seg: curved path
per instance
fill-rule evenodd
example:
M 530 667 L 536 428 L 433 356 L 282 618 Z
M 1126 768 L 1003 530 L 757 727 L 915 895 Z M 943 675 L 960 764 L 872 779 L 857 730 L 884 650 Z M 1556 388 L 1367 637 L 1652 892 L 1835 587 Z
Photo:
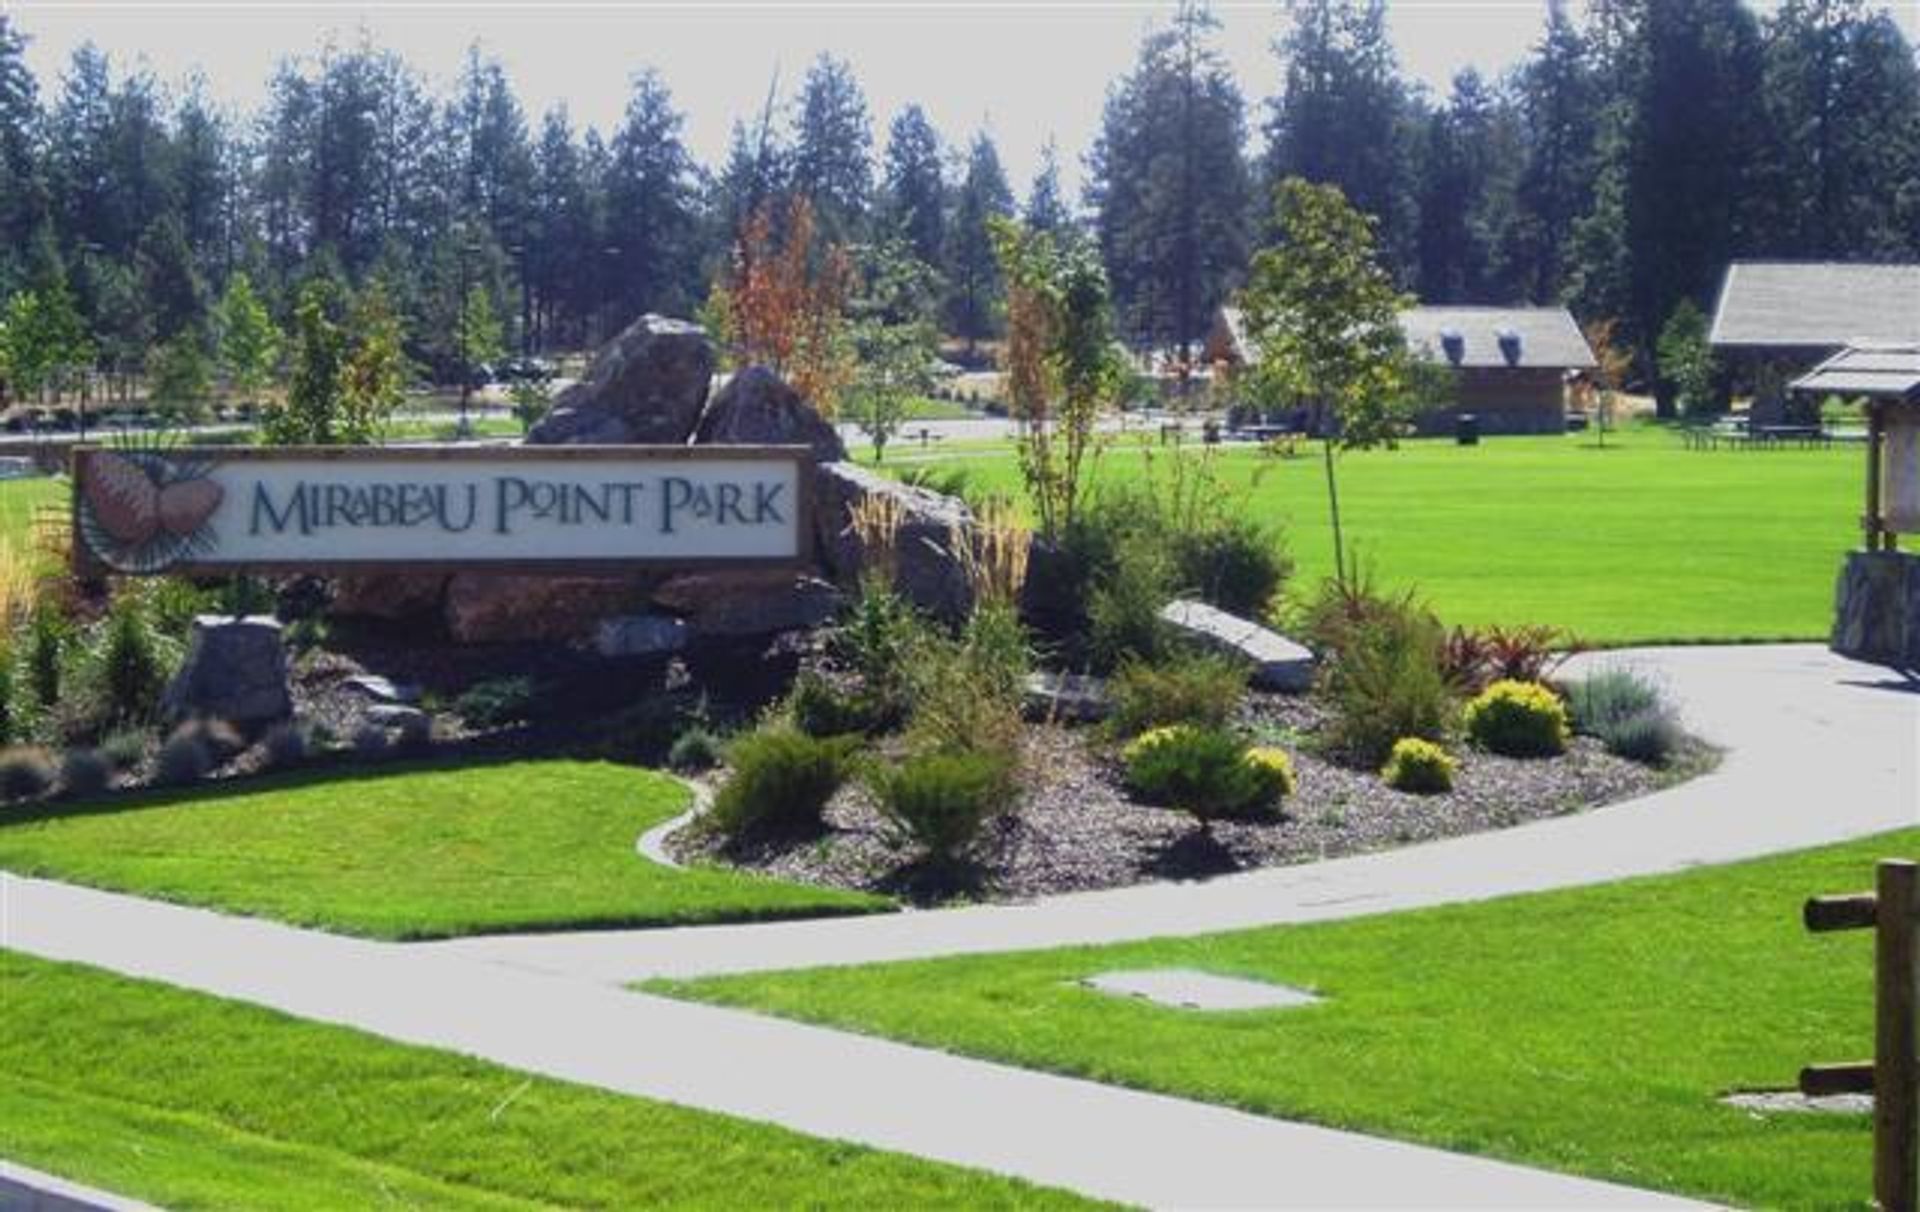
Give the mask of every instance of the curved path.
M 1818 845 L 1920 822 L 1920 692 L 1883 670 L 1845 660 L 1811 644 L 1616 651 L 1582 657 L 1570 671 L 1626 665 L 1662 680 L 1679 702 L 1688 728 L 1728 752 L 1718 770 L 1640 800 L 1509 829 L 1303 866 L 1273 868 L 1189 884 L 1164 883 L 1053 897 L 1028 903 L 773 924 L 474 938 L 426 945 L 459 956 L 611 981 L 828 965 L 1114 941 L 1346 917 L 1664 872 Z
M 1376 855 L 1213 880 L 1063 897 L 1032 904 L 808 923 L 492 939 L 409 945 L 375 943 L 0 873 L 0 947 L 87 963 L 541 1073 L 1138 1203 L 1189 1206 L 1664 1206 L 1680 1200 L 1432 1149 L 1242 1114 L 1225 1108 L 1026 1071 L 721 1008 L 678 1003 L 617 988 L 644 975 L 785 967 L 1143 937 L 1342 916 L 1586 882 L 1747 857 L 1920 822 L 1920 694 L 1808 645 L 1610 654 L 1668 679 L 1693 729 L 1731 750 L 1718 772 L 1668 792 L 1574 817 Z

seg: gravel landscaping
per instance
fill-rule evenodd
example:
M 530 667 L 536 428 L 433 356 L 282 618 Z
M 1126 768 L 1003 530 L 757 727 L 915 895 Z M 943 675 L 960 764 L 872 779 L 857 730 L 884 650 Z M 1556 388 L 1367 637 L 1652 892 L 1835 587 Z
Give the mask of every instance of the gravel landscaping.
M 1338 765 L 1313 753 L 1322 708 L 1309 698 L 1253 693 L 1243 709 L 1242 725 L 1293 753 L 1299 782 L 1276 820 L 1219 820 L 1204 834 L 1186 813 L 1139 803 L 1126 792 L 1113 746 L 1100 729 L 1038 724 L 1023 737 L 1021 790 L 1009 808 L 988 824 L 964 868 L 932 870 L 886 820 L 859 779 L 848 781 L 827 805 L 824 831 L 728 841 L 697 829 L 682 830 L 667 845 L 680 861 L 718 862 L 794 880 L 896 895 L 923 904 L 966 898 L 1010 901 L 1152 881 L 1201 879 L 1240 870 L 1306 862 L 1506 827 L 1637 797 L 1706 770 L 1716 758 L 1710 749 L 1691 741 L 1670 765 L 1659 770 L 1613 756 L 1592 738 L 1576 737 L 1562 757 L 1523 760 L 1465 750 L 1453 792 L 1422 796 L 1393 791 L 1375 773 Z

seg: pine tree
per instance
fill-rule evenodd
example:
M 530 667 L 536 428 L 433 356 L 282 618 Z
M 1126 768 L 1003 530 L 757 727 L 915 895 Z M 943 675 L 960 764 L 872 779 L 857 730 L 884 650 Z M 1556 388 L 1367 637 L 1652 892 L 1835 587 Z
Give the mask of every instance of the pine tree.
M 42 174 L 39 135 L 41 121 L 36 80 L 25 62 L 26 38 L 14 29 L 8 16 L 0 12 L 0 299 L 24 286 L 25 266 L 19 254 L 46 217 L 46 185 Z
M 683 122 L 661 77 L 650 71 L 637 76 L 627 109 L 608 149 L 604 183 L 606 214 L 604 234 L 607 260 L 614 274 L 610 302 L 617 310 L 611 321 L 621 328 L 644 311 L 686 314 L 698 294 L 699 251 L 695 245 L 694 165 L 680 137 Z
M 898 232 L 906 239 L 918 260 L 936 269 L 942 268 L 947 192 L 943 174 L 939 136 L 920 105 L 909 105 L 892 121 L 885 155 L 884 190 L 886 216 Z
M 1526 128 L 1526 160 L 1517 189 L 1523 230 L 1516 234 L 1525 249 L 1514 258 L 1522 262 L 1529 295 L 1536 301 L 1554 300 L 1561 294 L 1568 277 L 1567 257 L 1575 222 L 1583 211 L 1590 187 L 1596 132 L 1594 111 L 1599 99 L 1584 38 L 1566 13 L 1565 0 L 1549 0 L 1546 32 L 1519 76 L 1519 101 Z
M 828 239 L 841 242 L 858 234 L 865 219 L 871 185 L 870 158 L 872 137 L 866 100 L 849 63 L 823 52 L 809 68 L 798 98 L 794 123 L 791 188 L 810 201 Z
M 1060 183 L 1058 146 L 1050 137 L 1043 147 L 1041 163 L 1031 184 L 1023 214 L 1024 223 L 1032 231 L 1051 234 L 1066 232 L 1072 225 L 1073 219 L 1064 199 Z
M 1101 252 L 1109 269 L 1122 329 L 1136 339 L 1187 352 L 1245 263 L 1250 188 L 1241 150 L 1244 139 L 1244 106 L 1224 61 L 1208 40 L 1218 24 L 1203 4 L 1183 1 L 1170 28 L 1148 34 L 1133 71 L 1110 92 L 1100 136 L 1090 159 L 1090 188 Z
M 1013 200 L 993 140 L 984 131 L 976 135 L 969 152 L 966 172 L 958 191 L 946 256 L 950 288 L 949 330 L 966 340 L 969 357 L 975 354 L 978 342 L 997 333 L 1002 286 L 990 226 L 992 219 L 1012 216 Z

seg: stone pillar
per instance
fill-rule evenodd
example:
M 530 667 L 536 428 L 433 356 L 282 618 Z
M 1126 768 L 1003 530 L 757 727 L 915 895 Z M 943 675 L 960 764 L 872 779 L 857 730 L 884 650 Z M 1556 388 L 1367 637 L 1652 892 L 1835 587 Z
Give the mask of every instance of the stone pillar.
M 1920 671 L 1920 553 L 1884 550 L 1849 552 L 1837 583 L 1835 620 L 1830 647 L 1841 655 L 1906 671 Z

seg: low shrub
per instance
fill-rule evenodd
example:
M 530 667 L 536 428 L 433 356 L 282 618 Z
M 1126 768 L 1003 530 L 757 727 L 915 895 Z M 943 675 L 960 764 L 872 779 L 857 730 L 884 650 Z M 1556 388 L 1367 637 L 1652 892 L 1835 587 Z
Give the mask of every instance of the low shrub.
M 523 676 L 487 680 L 474 684 L 456 699 L 454 709 L 464 721 L 476 729 L 490 730 L 508 727 L 529 720 L 534 713 L 536 690 L 532 679 Z
M 823 809 L 845 779 L 858 742 L 854 737 L 816 738 L 791 730 L 774 727 L 760 729 L 734 740 L 727 753 L 732 772 L 717 794 L 707 817 L 712 826 L 731 838 L 761 830 L 796 831 L 819 828 Z
M 309 738 L 306 730 L 294 722 L 283 722 L 272 727 L 262 736 L 261 749 L 265 764 L 270 769 L 284 770 L 301 765 L 309 757 Z
M 1440 794 L 1451 790 L 1459 762 L 1438 745 L 1418 737 L 1408 737 L 1395 741 L 1381 775 L 1387 786 L 1399 791 L 1417 794 Z
M 1175 571 L 1165 546 L 1152 533 L 1124 534 L 1115 546 L 1113 563 L 1095 579 L 1087 600 L 1087 650 L 1095 669 L 1110 671 L 1131 660 L 1157 660 L 1167 654 L 1171 633 L 1159 613 L 1175 595 Z
M 878 730 L 885 714 L 862 689 L 839 684 L 816 670 L 808 669 L 798 675 L 789 694 L 788 707 L 796 727 L 808 735 L 818 737 L 836 736 Z
M 1438 621 L 1410 595 L 1383 597 L 1362 588 L 1329 585 L 1310 612 L 1309 629 L 1324 657 L 1319 687 L 1333 712 L 1324 736 L 1328 748 L 1364 768 L 1379 769 L 1399 738 L 1417 737 L 1438 743 L 1446 738 L 1456 706 L 1441 664 L 1444 633 Z
M 1567 687 L 1567 706 L 1574 732 L 1598 738 L 1614 755 L 1649 765 L 1665 764 L 1685 740 L 1676 712 L 1655 683 L 1626 669 L 1602 670 Z
M 65 795 L 77 798 L 87 798 L 101 794 L 111 787 L 114 768 L 98 750 L 90 748 L 76 748 L 66 752 L 61 761 L 59 772 L 59 784 Z
M 1552 756 L 1564 751 L 1570 733 L 1566 709 L 1556 694 L 1544 685 L 1508 679 L 1497 681 L 1466 705 L 1464 721 L 1469 739 L 1489 752 L 1516 757 Z
M 1650 680 L 1626 669 L 1614 668 L 1598 671 L 1567 686 L 1565 701 L 1571 726 L 1576 733 L 1598 737 L 1612 724 L 1664 708 L 1663 697 L 1658 686 Z
M 675 770 L 685 772 L 698 772 L 708 770 L 720 764 L 722 757 L 722 743 L 719 737 L 705 727 L 696 725 L 681 732 L 670 747 L 667 754 L 668 765 Z
M 1243 759 L 1261 785 L 1261 797 L 1268 804 L 1294 794 L 1297 783 L 1294 765 L 1291 756 L 1284 751 L 1273 747 L 1258 746 L 1248 749 Z
M 155 756 L 152 781 L 157 785 L 173 787 L 195 783 L 210 774 L 215 764 L 214 754 L 201 728 L 189 723 L 177 729 L 162 743 Z
M 193 730 L 203 741 L 216 764 L 228 760 L 245 750 L 246 740 L 235 727 L 225 720 L 213 719 L 198 719 L 182 725 L 182 729 Z
M 34 614 L 28 640 L 27 672 L 34 702 L 41 708 L 51 707 L 60 700 L 64 651 L 69 631 L 67 623 L 55 610 L 37 609 Z
M 145 759 L 150 737 L 144 730 L 128 728 L 109 733 L 98 746 L 98 751 L 116 771 L 123 772 L 138 767 Z
M 0 751 L 0 800 L 13 801 L 35 797 L 43 794 L 53 785 L 56 775 L 54 764 L 46 751 L 36 746 L 12 746 Z
M 1225 726 L 1232 718 L 1246 688 L 1248 673 L 1243 663 L 1222 656 L 1207 655 L 1159 663 L 1130 661 L 1122 665 L 1110 683 L 1113 727 L 1123 736 L 1170 724 L 1191 724 L 1216 728 Z
M 1010 763 L 1018 751 L 1023 700 L 1031 658 L 1026 632 L 1012 606 L 990 604 L 978 608 L 955 639 L 933 637 L 923 644 L 913 672 L 913 708 L 907 735 L 916 752 L 972 753 L 994 755 Z
M 153 629 L 135 597 L 127 596 L 116 603 L 109 618 L 100 663 L 100 674 L 109 718 L 118 721 L 135 721 L 150 717 L 166 678 Z
M 996 756 L 972 753 L 930 753 L 912 756 L 893 768 L 880 770 L 869 781 L 884 814 L 937 862 L 948 862 L 974 842 L 985 823 L 1005 808 L 1012 790 L 1012 773 L 1008 762 Z
M 1174 725 L 1150 730 L 1128 744 L 1122 754 L 1128 788 L 1149 801 L 1175 807 L 1192 814 L 1203 823 L 1215 818 L 1256 815 L 1271 808 L 1292 787 L 1291 761 L 1274 762 L 1273 751 L 1259 751 L 1261 756 L 1250 760 L 1248 746 L 1236 735 L 1221 729 Z
M 834 656 L 858 677 L 872 721 L 867 727 L 882 730 L 896 725 L 909 711 L 913 665 L 930 635 L 928 626 L 899 594 L 878 574 L 864 578 L 849 610 L 834 631 L 830 643 Z
M 1656 710 L 1629 717 L 1611 724 L 1599 738 L 1610 752 L 1620 757 L 1647 765 L 1658 766 L 1666 764 L 1683 743 L 1684 733 L 1672 711 Z
M 1278 534 L 1247 515 L 1233 515 L 1213 520 L 1208 527 L 1191 531 L 1177 531 L 1169 537 L 1177 582 L 1183 590 L 1190 591 L 1222 610 L 1256 621 L 1268 615 L 1293 567 Z

